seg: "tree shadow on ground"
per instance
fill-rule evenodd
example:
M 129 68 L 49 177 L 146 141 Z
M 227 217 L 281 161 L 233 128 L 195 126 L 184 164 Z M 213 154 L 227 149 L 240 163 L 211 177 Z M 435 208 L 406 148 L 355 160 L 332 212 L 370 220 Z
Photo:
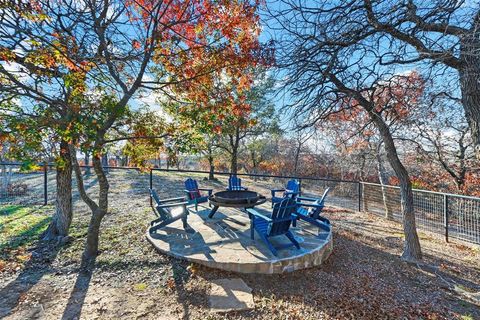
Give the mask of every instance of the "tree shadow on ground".
M 16 278 L 0 290 L 0 319 L 10 314 L 12 310 L 16 307 L 21 296 L 27 292 L 40 281 L 43 276 L 51 272 L 52 272 L 51 265 L 55 259 L 60 249 L 59 245 L 49 242 L 39 242 L 36 247 L 32 249 L 30 260 L 26 262 L 24 269 L 20 272 Z
M 171 266 L 173 274 L 174 288 L 176 295 L 177 302 L 181 305 L 182 309 L 182 314 L 181 319 L 186 320 L 190 319 L 191 315 L 191 310 L 190 310 L 192 306 L 198 307 L 200 306 L 206 308 L 207 306 L 206 300 L 207 294 L 205 288 L 195 289 L 189 289 L 184 285 L 190 280 L 191 274 L 186 268 L 184 263 L 179 261 L 172 258 L 171 261 Z
M 94 269 L 82 269 L 78 271 L 76 280 L 73 288 L 62 316 L 61 320 L 79 319 L 81 314 L 82 308 L 83 307 L 90 283 L 93 275 Z

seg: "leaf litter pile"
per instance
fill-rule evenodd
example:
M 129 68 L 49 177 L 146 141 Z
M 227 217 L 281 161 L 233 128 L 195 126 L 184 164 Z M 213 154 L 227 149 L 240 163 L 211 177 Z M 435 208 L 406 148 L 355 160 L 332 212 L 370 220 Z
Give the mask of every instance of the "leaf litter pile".
M 480 289 L 480 251 L 477 247 L 455 243 L 445 243 L 439 236 L 419 232 L 424 258 L 421 264 L 407 264 L 400 259 L 403 241 L 401 225 L 371 214 L 350 212 L 328 207 L 324 214 L 332 220 L 334 234 L 334 251 L 323 266 L 281 275 L 245 275 L 219 271 L 180 261 L 157 253 L 145 238 L 145 230 L 153 215 L 148 203 L 148 179 L 145 174 L 119 171 L 110 173 L 111 189 L 110 203 L 112 208 L 102 224 L 100 251 L 93 274 L 79 273 L 78 269 L 89 217 L 88 211 L 79 200 L 75 202 L 74 221 L 71 231 L 72 241 L 61 246 L 51 243 L 33 242 L 11 251 L 29 258 L 14 268 L 4 267 L 0 272 L 0 318 L 13 319 L 198 319 L 467 319 L 480 319 L 478 296 Z M 241 277 L 253 290 L 255 306 L 254 310 L 222 314 L 211 313 L 207 302 L 212 279 Z M 160 194 L 174 196 L 173 189 L 182 190 L 183 175 L 164 175 L 156 177 L 154 184 Z M 3 254 L 0 266 L 8 266 L 8 258 Z M 222 189 L 225 180 L 211 185 Z M 256 190 L 262 191 L 259 183 L 255 183 Z M 96 192 L 94 184 L 89 192 Z

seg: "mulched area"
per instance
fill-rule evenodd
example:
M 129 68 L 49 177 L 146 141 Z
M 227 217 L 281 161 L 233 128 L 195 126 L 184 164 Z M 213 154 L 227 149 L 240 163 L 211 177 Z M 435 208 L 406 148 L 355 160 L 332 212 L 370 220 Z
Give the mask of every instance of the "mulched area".
M 111 212 L 106 216 L 102 226 L 101 249 L 93 275 L 78 274 L 78 267 L 89 217 L 88 211 L 80 202 L 76 202 L 74 223 L 72 229 L 73 242 L 60 248 L 53 244 L 38 243 L 28 249 L 32 258 L 19 270 L 6 270 L 0 274 L 0 318 L 13 319 L 39 318 L 46 319 L 138 319 L 405 319 L 480 319 L 480 307 L 468 294 L 480 291 L 480 249 L 471 246 L 445 242 L 435 235 L 419 233 L 425 257 L 421 265 L 411 265 L 400 260 L 403 242 L 401 225 L 371 214 L 347 212 L 330 208 L 325 214 L 332 220 L 334 231 L 334 251 L 325 264 L 319 267 L 282 275 L 245 275 L 225 272 L 189 264 L 158 254 L 145 239 L 146 225 L 154 217 L 148 204 L 146 175 L 133 172 L 112 174 Z M 240 277 L 253 289 L 255 310 L 224 314 L 210 314 L 207 299 L 212 279 Z M 169 194 L 185 180 L 183 176 L 164 175 L 156 178 L 155 183 L 160 195 Z M 215 187 L 224 185 L 222 180 Z

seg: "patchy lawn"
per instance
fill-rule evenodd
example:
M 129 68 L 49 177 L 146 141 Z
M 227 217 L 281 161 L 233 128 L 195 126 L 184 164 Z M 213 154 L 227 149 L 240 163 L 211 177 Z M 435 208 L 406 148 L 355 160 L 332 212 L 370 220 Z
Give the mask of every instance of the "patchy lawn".
M 0 207 L 0 272 L 5 271 L 10 271 L 20 270 L 26 262 L 30 260 L 30 253 L 26 250 L 34 244 L 44 230 L 46 229 L 51 218 L 51 207 L 23 207 L 19 205 L 4 205 Z
M 282 275 L 248 275 L 229 273 L 189 264 L 158 254 L 145 239 L 146 228 L 153 215 L 148 203 L 148 175 L 132 171 L 127 172 L 111 171 L 110 213 L 105 217 L 102 227 L 100 250 L 96 268 L 91 276 L 79 274 L 78 269 L 89 217 L 88 211 L 75 195 L 75 214 L 72 229 L 73 242 L 63 247 L 34 241 L 43 228 L 32 228 L 53 212 L 51 207 L 37 211 L 16 206 L 1 209 L 1 246 L 24 248 L 28 259 L 18 269 L 8 268 L 3 270 L 0 277 L 0 318 L 13 319 L 39 318 L 44 319 L 116 319 L 120 318 L 133 319 L 398 319 L 480 319 L 479 306 L 474 303 L 473 294 L 480 291 L 480 250 L 475 247 L 451 243 L 447 244 L 432 234 L 420 234 L 425 257 L 423 265 L 408 265 L 399 259 L 402 248 L 402 234 L 400 225 L 369 214 L 330 209 L 325 214 L 332 220 L 334 231 L 334 252 L 325 264 L 319 267 Z M 207 299 L 212 279 L 240 276 L 253 290 L 255 309 L 226 315 L 210 314 Z M 161 197 L 181 195 L 182 182 L 188 174 L 157 174 L 153 183 Z M 247 181 L 250 187 L 267 195 L 268 183 Z M 2 251 L 2 259 L 16 259 L 12 251 Z M 93 178 L 91 183 L 87 183 L 90 192 L 95 193 L 95 182 Z M 223 188 L 226 180 L 211 184 L 217 189 Z M 201 181 L 202 186 L 208 183 Z

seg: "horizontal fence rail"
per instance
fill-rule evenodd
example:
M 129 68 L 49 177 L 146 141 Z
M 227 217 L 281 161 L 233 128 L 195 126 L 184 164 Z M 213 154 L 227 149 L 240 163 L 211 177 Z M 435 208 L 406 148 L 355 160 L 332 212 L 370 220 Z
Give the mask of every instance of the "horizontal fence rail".
M 290 178 L 300 180 L 302 194 L 313 197 L 322 195 L 327 187 L 330 191 L 326 201 L 327 205 L 358 211 L 366 211 L 390 219 L 401 222 L 402 218 L 400 191 L 400 187 L 359 181 L 300 176 L 288 176 L 261 174 L 237 173 L 243 179 L 246 186 L 270 196 L 270 189 L 282 188 Z M 425 190 L 413 189 L 416 220 L 418 228 L 444 236 L 445 240 L 455 239 L 480 245 L 480 198 Z M 132 192 L 144 195 L 146 189 L 153 188 L 172 196 L 183 196 L 184 180 L 190 176 L 201 180 L 202 186 L 217 189 L 225 188 L 228 183 L 229 172 L 214 172 L 216 180 L 207 180 L 210 171 L 154 168 L 147 170 L 135 167 L 106 166 L 111 184 L 111 190 L 129 183 L 132 188 Z M 38 170 L 25 172 L 21 170 L 21 163 L 0 163 L 0 204 L 15 204 L 34 205 L 52 203 L 55 197 L 55 170 L 52 164 L 42 165 Z M 96 179 L 91 166 L 81 166 L 87 188 L 95 190 Z M 75 175 L 73 175 L 74 198 L 77 198 Z

